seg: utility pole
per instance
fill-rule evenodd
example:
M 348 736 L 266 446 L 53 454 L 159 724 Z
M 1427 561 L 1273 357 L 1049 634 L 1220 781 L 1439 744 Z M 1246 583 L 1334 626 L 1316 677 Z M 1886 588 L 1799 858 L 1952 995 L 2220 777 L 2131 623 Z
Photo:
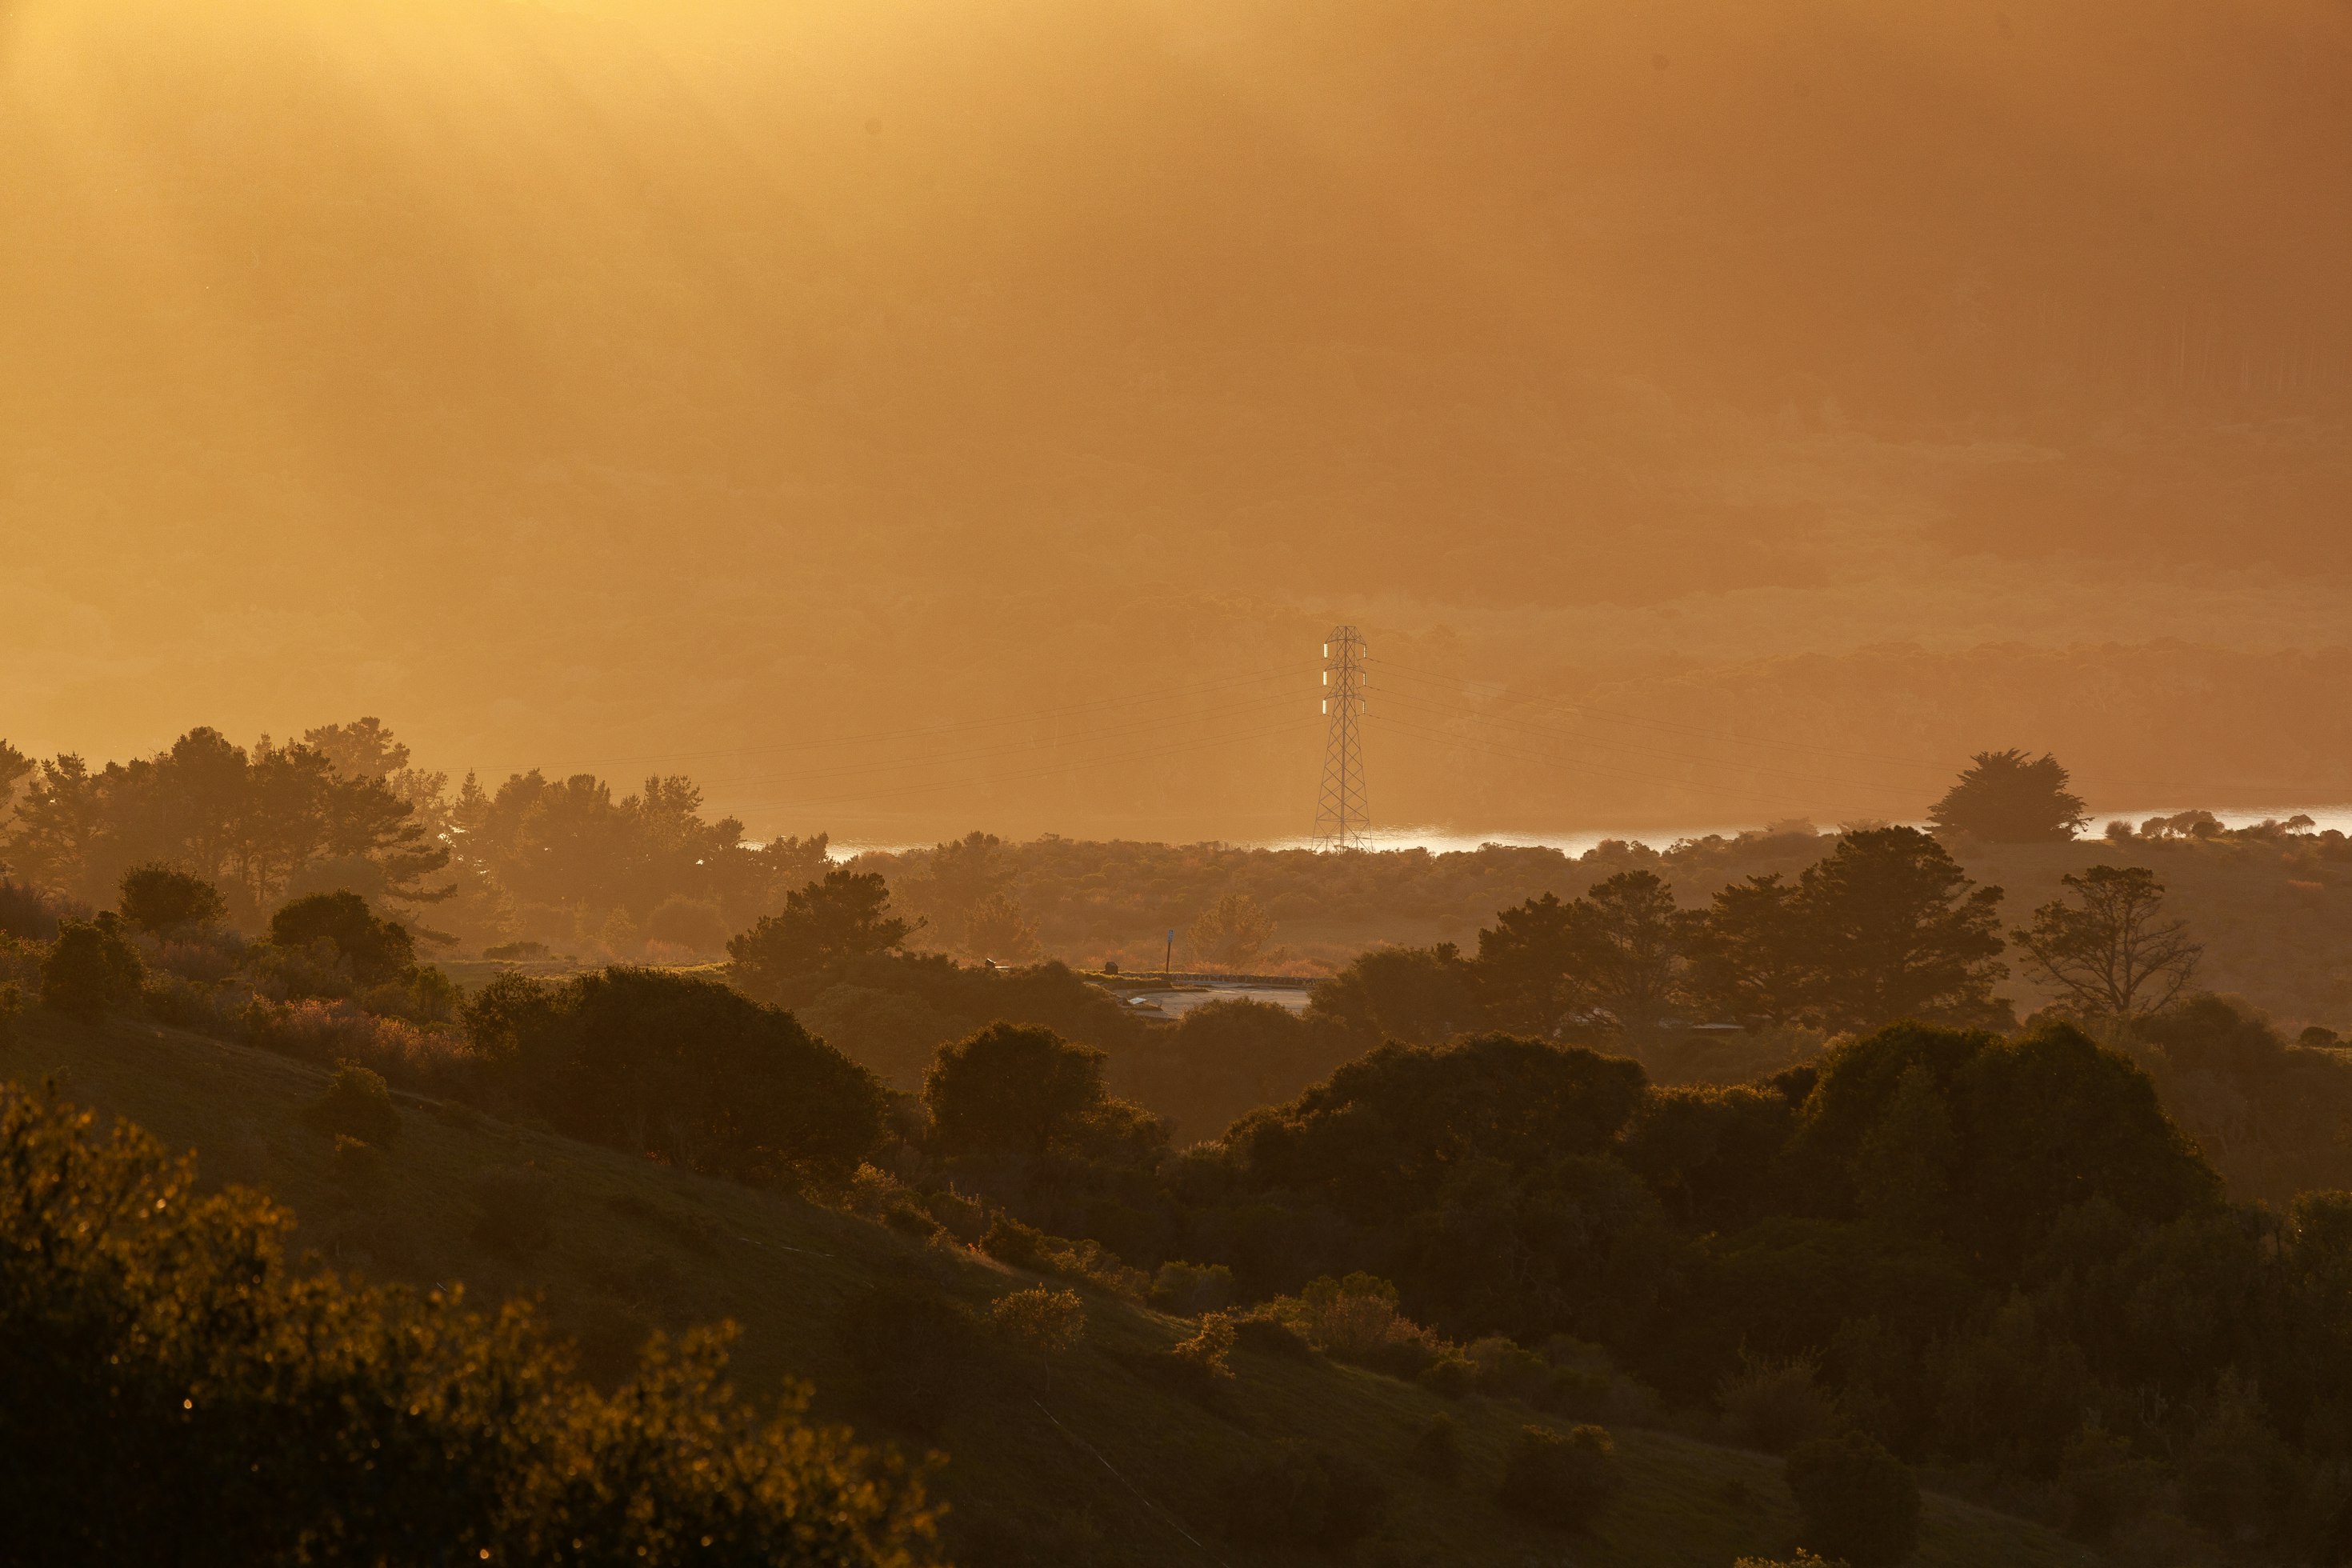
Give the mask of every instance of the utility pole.
M 1335 627 L 1324 645 L 1323 711 L 1327 719 L 1327 743 L 1314 837 L 1316 848 L 1343 850 L 1367 848 L 1368 819 L 1360 727 L 1366 709 L 1366 644 L 1353 626 Z

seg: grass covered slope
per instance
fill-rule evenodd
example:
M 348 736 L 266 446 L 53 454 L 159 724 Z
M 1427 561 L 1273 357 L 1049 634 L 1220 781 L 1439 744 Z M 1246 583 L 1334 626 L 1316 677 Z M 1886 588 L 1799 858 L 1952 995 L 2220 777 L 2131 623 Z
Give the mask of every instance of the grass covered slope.
M 1141 1563 L 1283 1562 L 1294 1554 L 1237 1544 L 1224 1531 L 1233 1469 L 1290 1445 L 1341 1452 L 1373 1468 L 1391 1491 L 1387 1523 L 1363 1549 L 1367 1560 L 1413 1563 L 1577 1562 L 1583 1564 L 1728 1564 L 1741 1553 L 1785 1552 L 1796 1527 L 1776 1459 L 1639 1429 L 1616 1432 L 1629 1486 L 1588 1536 L 1566 1536 L 1517 1521 L 1492 1501 L 1508 1437 L 1532 1415 L 1517 1404 L 1440 1397 L 1360 1369 L 1234 1352 L 1235 1382 L 1218 1397 L 1199 1403 L 1144 1372 L 1141 1359 L 1189 1334 L 1189 1324 L 1089 1291 L 1085 1342 L 1049 1365 L 996 1356 L 925 1432 L 908 1430 L 879 1407 L 843 1349 L 844 1320 L 889 1281 L 929 1279 L 974 1307 L 1032 1281 L 979 1256 L 916 1244 L 864 1219 L 402 1096 L 399 1130 L 378 1154 L 339 1146 L 308 1117 L 327 1089 L 324 1071 L 274 1055 L 136 1023 L 86 1029 L 40 1013 L 24 1017 L 0 1071 L 26 1081 L 54 1075 L 71 1100 L 141 1122 L 173 1148 L 194 1148 L 207 1179 L 262 1185 L 300 1215 L 299 1242 L 337 1266 L 429 1285 L 464 1280 L 479 1302 L 536 1292 L 597 1375 L 618 1373 L 646 1330 L 728 1318 L 739 1323 L 738 1380 L 755 1393 L 794 1376 L 815 1383 L 817 1414 L 919 1449 L 934 1442 L 952 1457 L 940 1482 L 968 1561 Z M 2085 1555 L 2042 1529 L 1931 1496 L 1919 1563 L 2075 1563 Z M 1403 1462 L 1423 1423 L 1443 1409 L 1459 1424 L 1464 1465 L 1454 1483 L 1426 1479 Z

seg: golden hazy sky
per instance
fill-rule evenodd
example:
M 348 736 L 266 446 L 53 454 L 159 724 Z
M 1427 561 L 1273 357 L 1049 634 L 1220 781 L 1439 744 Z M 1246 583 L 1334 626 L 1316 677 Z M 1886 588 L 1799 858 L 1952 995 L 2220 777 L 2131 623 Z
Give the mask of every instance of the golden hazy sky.
M 1373 639 L 1375 817 L 1499 828 L 1913 813 L 1969 750 L 2056 747 L 2104 806 L 2352 797 L 2342 704 L 2352 366 L 2352 15 L 2342 5 L 1374 4 L 1360 0 L 717 5 L 22 0 L 0 16 L 0 733 L 29 750 L 127 755 L 203 721 L 244 736 L 377 712 L 436 766 L 692 773 L 758 829 L 906 839 L 962 828 L 1251 838 L 1304 831 L 1320 747 L 1314 654 L 1338 620 Z

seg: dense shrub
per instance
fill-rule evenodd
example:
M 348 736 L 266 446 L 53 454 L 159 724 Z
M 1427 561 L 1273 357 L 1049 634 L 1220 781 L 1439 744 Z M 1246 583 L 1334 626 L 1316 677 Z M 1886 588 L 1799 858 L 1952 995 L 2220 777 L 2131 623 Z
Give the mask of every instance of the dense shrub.
M 1027 1160 L 1081 1138 L 1088 1118 L 1103 1102 L 1102 1050 L 1069 1043 L 1050 1030 L 999 1023 L 961 1041 L 941 1047 L 924 1080 L 923 1098 L 930 1118 L 929 1138 L 935 1150 L 949 1158 Z
M 138 952 L 121 932 L 114 916 L 103 912 L 90 921 L 63 921 L 42 967 L 42 1003 L 47 1009 L 91 1022 L 110 1011 L 135 1006 L 140 1001 L 144 967 Z
M 1401 1314 L 1395 1286 L 1360 1271 L 1338 1279 L 1326 1276 L 1308 1282 L 1295 1298 L 1281 1298 L 1263 1310 L 1295 1329 L 1316 1349 L 1336 1359 L 1360 1364 L 1401 1377 L 1413 1378 L 1442 1357 L 1444 1348 L 1433 1335 Z
M 151 863 L 127 870 L 121 880 L 119 909 L 122 919 L 137 929 L 158 937 L 215 924 L 226 917 L 226 904 L 218 889 L 205 879 L 162 864 Z
M 921 1486 L 898 1462 L 856 1447 L 845 1432 L 806 1426 L 795 1403 L 764 1413 L 740 1401 L 725 1384 L 724 1335 L 697 1334 L 654 1347 L 633 1380 L 608 1399 L 572 1379 L 520 1305 L 484 1319 L 450 1296 L 369 1288 L 284 1266 L 290 1216 L 242 1188 L 207 1196 L 142 1132 L 120 1124 L 107 1136 L 51 1096 L 0 1086 L 0 1516 L 7 1520 L 9 1560 L 32 1563 L 164 1563 L 241 1567 L 335 1561 L 419 1565 L 454 1561 L 682 1563 L 693 1541 L 696 1563 L 908 1568 L 937 1561 Z
M 1239 1348 L 1287 1360 L 1312 1361 L 1318 1352 L 1307 1338 L 1287 1321 L 1262 1311 L 1250 1312 L 1235 1321 L 1236 1343 Z
M 1234 1303 L 1234 1283 L 1231 1268 L 1223 1265 L 1200 1266 L 1180 1261 L 1162 1263 L 1152 1280 L 1148 1299 L 1154 1307 L 1183 1317 L 1223 1309 Z
M 886 1093 L 872 1075 L 808 1035 L 789 1014 L 755 1003 L 713 980 L 663 971 L 614 967 L 551 984 L 504 973 L 467 1000 L 464 1016 L 488 1089 L 572 1135 L 720 1174 L 752 1175 L 792 1165 L 845 1177 L 880 1145 Z
M 48 942 L 56 936 L 61 919 L 87 915 L 88 910 L 34 888 L 0 877 L 0 936 L 32 942 Z
M 187 997 L 191 1005 L 174 1020 L 205 1032 L 228 1033 L 255 1046 L 318 1064 L 348 1059 L 366 1067 L 404 1089 L 444 1094 L 473 1094 L 479 1089 L 474 1058 L 462 1039 L 449 1033 L 371 1014 L 349 1003 L 307 999 L 280 1005 L 251 999 L 236 1011 L 234 1028 L 226 1027 L 216 1007 L 235 999 L 230 992 L 173 991 Z
M 403 979 L 416 970 L 414 939 L 403 925 L 376 917 L 359 894 L 344 889 L 313 894 L 291 901 L 277 911 L 270 921 L 270 940 L 274 945 L 291 950 L 322 948 L 332 952 L 361 985 L 373 985 Z
M 1234 1468 L 1224 1479 L 1228 1534 L 1244 1542 L 1301 1548 L 1333 1553 L 1342 1552 L 1376 1529 L 1386 1513 L 1389 1489 L 1374 1471 L 1352 1458 L 1323 1451 L 1293 1449 Z
M 1802 1443 L 1831 1436 L 1844 1426 L 1843 1415 L 1832 1392 L 1820 1384 L 1818 1362 L 1803 1356 L 1778 1360 L 1748 1355 L 1739 1372 L 1726 1378 L 1717 1390 L 1727 1436 L 1737 1444 L 1782 1455 Z
M 1055 1355 L 1076 1349 L 1085 1336 L 1087 1318 L 1084 1303 L 1075 1290 L 1037 1286 L 999 1296 L 990 1305 L 989 1328 L 999 1339 L 1020 1349 L 1038 1354 Z
M 1235 1376 L 1228 1359 L 1238 1340 L 1233 1317 L 1221 1311 L 1202 1314 L 1196 1333 L 1148 1357 L 1147 1369 L 1160 1379 L 1194 1399 L 1214 1399 Z
M 1794 1449 L 1786 1463 L 1785 1479 L 1800 1510 L 1803 1544 L 1826 1557 L 1843 1560 L 1854 1568 L 1884 1568 L 1907 1558 L 1917 1545 L 1921 1508 L 1919 1490 L 1910 1468 L 1866 1435 L 1852 1431 L 1838 1438 L 1817 1439 Z
M 1610 1435 L 1598 1426 L 1577 1426 L 1565 1434 L 1530 1424 L 1516 1434 L 1508 1450 L 1497 1500 L 1507 1510 L 1560 1529 L 1585 1529 L 1624 1488 L 1622 1468 Z
M 401 1119 L 383 1076 L 347 1059 L 339 1063 L 324 1094 L 306 1113 L 306 1120 L 323 1132 L 351 1136 L 380 1147 L 390 1144 L 400 1134 Z

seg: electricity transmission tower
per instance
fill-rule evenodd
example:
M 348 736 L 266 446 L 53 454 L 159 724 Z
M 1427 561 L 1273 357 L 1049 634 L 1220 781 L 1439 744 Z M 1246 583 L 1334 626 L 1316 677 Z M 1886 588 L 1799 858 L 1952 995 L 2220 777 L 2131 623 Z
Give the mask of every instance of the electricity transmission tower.
M 1366 647 L 1363 638 L 1352 625 L 1335 627 L 1324 646 L 1325 661 L 1323 710 L 1327 718 L 1327 744 L 1314 837 L 1318 849 L 1359 849 L 1367 847 L 1368 819 L 1360 727 L 1366 708 Z

